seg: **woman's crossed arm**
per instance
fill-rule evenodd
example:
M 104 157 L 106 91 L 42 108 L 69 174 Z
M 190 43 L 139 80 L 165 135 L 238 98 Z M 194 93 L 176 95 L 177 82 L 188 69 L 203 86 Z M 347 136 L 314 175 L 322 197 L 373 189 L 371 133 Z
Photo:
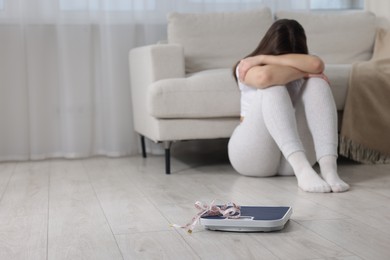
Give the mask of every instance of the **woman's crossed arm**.
M 324 63 L 319 57 L 305 54 L 286 54 L 277 56 L 271 55 L 260 55 L 246 58 L 241 61 L 238 67 L 239 80 L 247 85 L 258 88 L 266 88 L 275 85 L 284 85 L 294 80 L 314 75 L 322 74 L 324 69 Z

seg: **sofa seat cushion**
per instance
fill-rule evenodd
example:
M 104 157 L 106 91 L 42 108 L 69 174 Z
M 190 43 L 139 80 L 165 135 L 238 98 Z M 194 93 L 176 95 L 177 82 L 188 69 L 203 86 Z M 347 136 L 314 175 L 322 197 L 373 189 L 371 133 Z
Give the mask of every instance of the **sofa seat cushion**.
M 355 62 L 368 60 L 372 57 L 372 53 L 375 40 L 376 23 L 376 19 L 375 15 L 369 12 L 357 11 L 351 11 L 328 13 L 306 12 L 280 11 L 276 15 L 278 19 L 285 18 L 290 19 L 294 19 L 301 23 L 306 32 L 309 50 L 310 52 L 319 56 L 328 64 L 349 64 Z
M 217 69 L 215 70 L 208 70 L 189 75 L 185 78 L 176 78 L 160 80 L 152 84 L 148 99 L 148 111 L 151 116 L 158 118 L 207 118 L 230 117 L 239 117 L 240 113 L 240 93 L 236 83 L 231 74 L 231 69 Z M 331 88 L 336 104 L 337 110 L 344 110 L 349 78 L 352 66 L 351 64 L 327 64 L 325 68 L 325 73 L 328 77 L 331 83 Z
M 148 112 L 153 116 L 157 118 L 205 118 L 228 117 L 239 117 L 240 111 L 240 93 L 236 83 L 233 77 L 230 69 L 218 69 L 214 70 L 208 70 L 189 75 L 185 78 L 176 78 L 160 80 L 150 85 L 150 90 L 148 94 Z

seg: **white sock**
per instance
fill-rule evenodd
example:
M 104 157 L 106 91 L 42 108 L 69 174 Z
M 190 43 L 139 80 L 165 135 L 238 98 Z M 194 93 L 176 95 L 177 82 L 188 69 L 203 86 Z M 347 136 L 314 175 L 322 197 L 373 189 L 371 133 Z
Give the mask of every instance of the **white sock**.
M 337 110 L 331 90 L 327 82 L 319 78 L 311 78 L 307 80 L 305 88 L 302 94 L 302 100 L 304 107 L 308 125 L 313 138 L 317 160 L 322 157 L 328 155 L 337 155 L 338 138 L 337 131 Z
M 348 190 L 350 186 L 342 180 L 339 177 L 337 171 L 337 157 L 332 155 L 328 155 L 321 158 L 320 157 L 319 163 L 321 171 L 321 175 L 325 181 L 329 184 L 333 192 L 343 192 Z
M 298 186 L 303 190 L 307 192 L 320 192 L 322 193 L 331 191 L 331 187 L 322 179 L 312 167 L 308 161 L 304 152 L 299 150 L 298 152 L 292 153 L 287 159 L 291 165 L 297 178 L 298 182 Z

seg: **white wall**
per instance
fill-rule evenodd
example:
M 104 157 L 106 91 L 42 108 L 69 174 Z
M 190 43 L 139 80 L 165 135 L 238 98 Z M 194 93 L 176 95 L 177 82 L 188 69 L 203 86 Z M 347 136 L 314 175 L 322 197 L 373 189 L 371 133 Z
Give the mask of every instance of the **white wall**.
M 366 0 L 365 3 L 365 9 L 374 13 L 379 17 L 379 22 L 380 26 L 388 28 L 390 28 L 390 1 L 386 0 Z

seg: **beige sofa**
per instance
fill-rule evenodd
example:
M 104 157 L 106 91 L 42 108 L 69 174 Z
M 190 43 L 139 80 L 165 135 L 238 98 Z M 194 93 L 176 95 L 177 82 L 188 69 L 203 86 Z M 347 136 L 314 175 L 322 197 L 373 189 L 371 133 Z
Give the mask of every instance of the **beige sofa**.
M 371 59 L 375 39 L 376 19 L 373 14 L 361 11 L 339 12 L 335 13 L 281 12 L 274 14 L 268 8 L 259 10 L 231 13 L 219 13 L 187 14 L 173 13 L 168 16 L 168 43 L 139 47 L 131 50 L 129 56 L 134 123 L 135 131 L 140 134 L 144 157 L 146 157 L 144 138 L 164 143 L 166 163 L 166 173 L 170 173 L 170 148 L 173 141 L 203 139 L 229 138 L 239 121 L 240 103 L 240 94 L 231 73 L 232 65 L 255 48 L 263 35 L 275 19 L 284 18 L 297 19 L 306 30 L 310 52 L 323 58 L 326 64 L 325 72 L 329 77 L 337 108 L 342 112 L 344 105 L 352 63 Z

